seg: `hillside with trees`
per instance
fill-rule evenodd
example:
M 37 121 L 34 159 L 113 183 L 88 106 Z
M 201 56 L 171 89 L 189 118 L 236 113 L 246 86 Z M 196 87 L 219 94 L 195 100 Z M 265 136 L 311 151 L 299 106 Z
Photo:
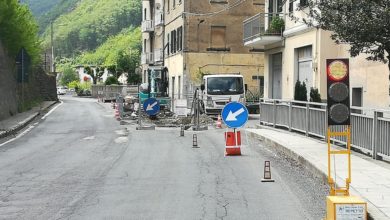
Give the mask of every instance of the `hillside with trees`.
M 123 28 L 128 28 L 132 26 L 136 27 L 140 25 L 141 19 L 141 8 L 142 2 L 138 0 L 83 0 L 78 3 L 74 9 L 68 13 L 63 14 L 56 19 L 53 24 L 54 34 L 54 42 L 57 53 L 63 56 L 72 56 L 79 55 L 84 51 L 90 51 L 95 49 L 111 37 L 121 32 Z M 50 37 L 51 31 L 49 25 L 43 35 L 44 41 L 44 45 L 50 45 Z

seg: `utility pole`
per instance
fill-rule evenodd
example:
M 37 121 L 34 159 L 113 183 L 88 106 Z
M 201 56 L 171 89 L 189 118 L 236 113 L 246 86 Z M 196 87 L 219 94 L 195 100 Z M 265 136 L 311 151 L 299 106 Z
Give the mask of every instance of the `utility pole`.
M 53 34 L 54 36 L 53 29 L 53 21 L 51 21 L 51 72 L 55 72 L 55 65 L 54 56 L 55 58 L 54 53 L 54 45 Z

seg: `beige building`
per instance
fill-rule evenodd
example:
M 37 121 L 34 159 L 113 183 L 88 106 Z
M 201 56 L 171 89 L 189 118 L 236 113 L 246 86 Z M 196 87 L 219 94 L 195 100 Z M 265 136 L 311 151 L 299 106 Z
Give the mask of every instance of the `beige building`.
M 164 28 L 164 0 L 143 0 L 142 25 L 141 24 L 142 36 L 142 51 L 141 55 L 142 77 L 142 82 L 149 82 L 150 73 L 153 69 L 155 76 L 160 80 L 153 82 L 159 85 L 159 91 L 153 91 L 159 94 L 165 96 L 167 91 L 162 87 L 167 84 L 168 79 L 166 73 L 164 70 Z
M 348 44 L 336 45 L 330 37 L 330 32 L 315 28 L 311 28 L 300 22 L 295 22 L 290 19 L 289 14 L 293 13 L 295 17 L 304 17 L 303 11 L 296 11 L 298 4 L 306 4 L 307 0 L 288 0 L 284 2 L 280 0 L 265 0 L 266 13 L 261 13 L 244 21 L 244 43 L 246 46 L 260 50 L 264 50 L 265 54 L 264 61 L 265 82 L 264 89 L 264 94 L 266 98 L 282 99 L 294 99 L 294 87 L 297 80 L 305 81 L 309 93 L 311 87 L 318 88 L 322 99 L 326 99 L 326 59 L 337 58 L 350 58 L 350 71 L 351 103 L 355 106 L 361 106 L 373 108 L 384 108 L 389 107 L 390 103 L 389 86 L 389 71 L 387 65 L 382 63 L 367 61 L 364 54 L 352 59 L 348 52 Z M 284 28 L 281 32 L 280 26 L 275 27 L 275 23 L 271 22 L 272 18 L 281 18 L 284 22 Z
M 263 51 L 245 47 L 242 40 L 243 32 L 242 21 L 264 10 L 264 0 L 232 1 L 228 0 L 165 0 L 157 4 L 157 0 L 144 1 L 144 20 L 143 25 L 148 19 L 152 21 L 160 12 L 164 24 L 153 32 L 147 32 L 143 27 L 143 49 L 145 57 L 156 48 L 164 48 L 164 59 L 159 63 L 146 63 L 143 58 L 143 81 L 147 82 L 147 68 L 158 65 L 165 70 L 168 83 L 167 91 L 174 100 L 183 100 L 192 95 L 195 89 L 200 85 L 202 74 L 226 74 L 239 73 L 244 76 L 244 80 L 251 92 L 256 93 L 263 89 L 263 60 L 264 56 Z M 153 35 L 153 43 L 149 37 Z

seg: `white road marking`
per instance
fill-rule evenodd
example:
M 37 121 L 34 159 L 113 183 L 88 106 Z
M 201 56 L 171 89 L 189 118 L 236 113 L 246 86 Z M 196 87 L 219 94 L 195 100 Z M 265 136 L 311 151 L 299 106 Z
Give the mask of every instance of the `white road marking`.
M 31 125 L 25 130 L 21 133 L 16 135 L 15 137 L 5 142 L 0 144 L 0 148 L 1 147 L 18 139 L 26 134 L 32 130 L 35 126 L 39 124 L 38 122 L 37 122 L 32 125 Z M 46 114 L 41 118 L 44 119 L 47 117 L 56 109 L 61 105 L 64 103 L 61 101 L 60 101 L 61 103 L 52 109 Z
M 1 144 L 0 143 L 0 147 L 1 147 L 18 139 L 23 136 L 34 128 L 36 126 L 30 125 L 32 126 L 28 126 L 30 127 L 28 128 L 21 133 L 17 135 L 16 136 L 16 137 L 9 140 Z

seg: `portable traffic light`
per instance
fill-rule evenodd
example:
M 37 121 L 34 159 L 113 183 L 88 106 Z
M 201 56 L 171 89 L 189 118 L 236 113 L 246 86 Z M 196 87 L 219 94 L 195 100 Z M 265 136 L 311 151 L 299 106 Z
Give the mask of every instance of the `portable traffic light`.
M 349 81 L 349 59 L 327 59 L 327 87 L 328 121 L 328 125 L 350 125 L 350 114 Z

